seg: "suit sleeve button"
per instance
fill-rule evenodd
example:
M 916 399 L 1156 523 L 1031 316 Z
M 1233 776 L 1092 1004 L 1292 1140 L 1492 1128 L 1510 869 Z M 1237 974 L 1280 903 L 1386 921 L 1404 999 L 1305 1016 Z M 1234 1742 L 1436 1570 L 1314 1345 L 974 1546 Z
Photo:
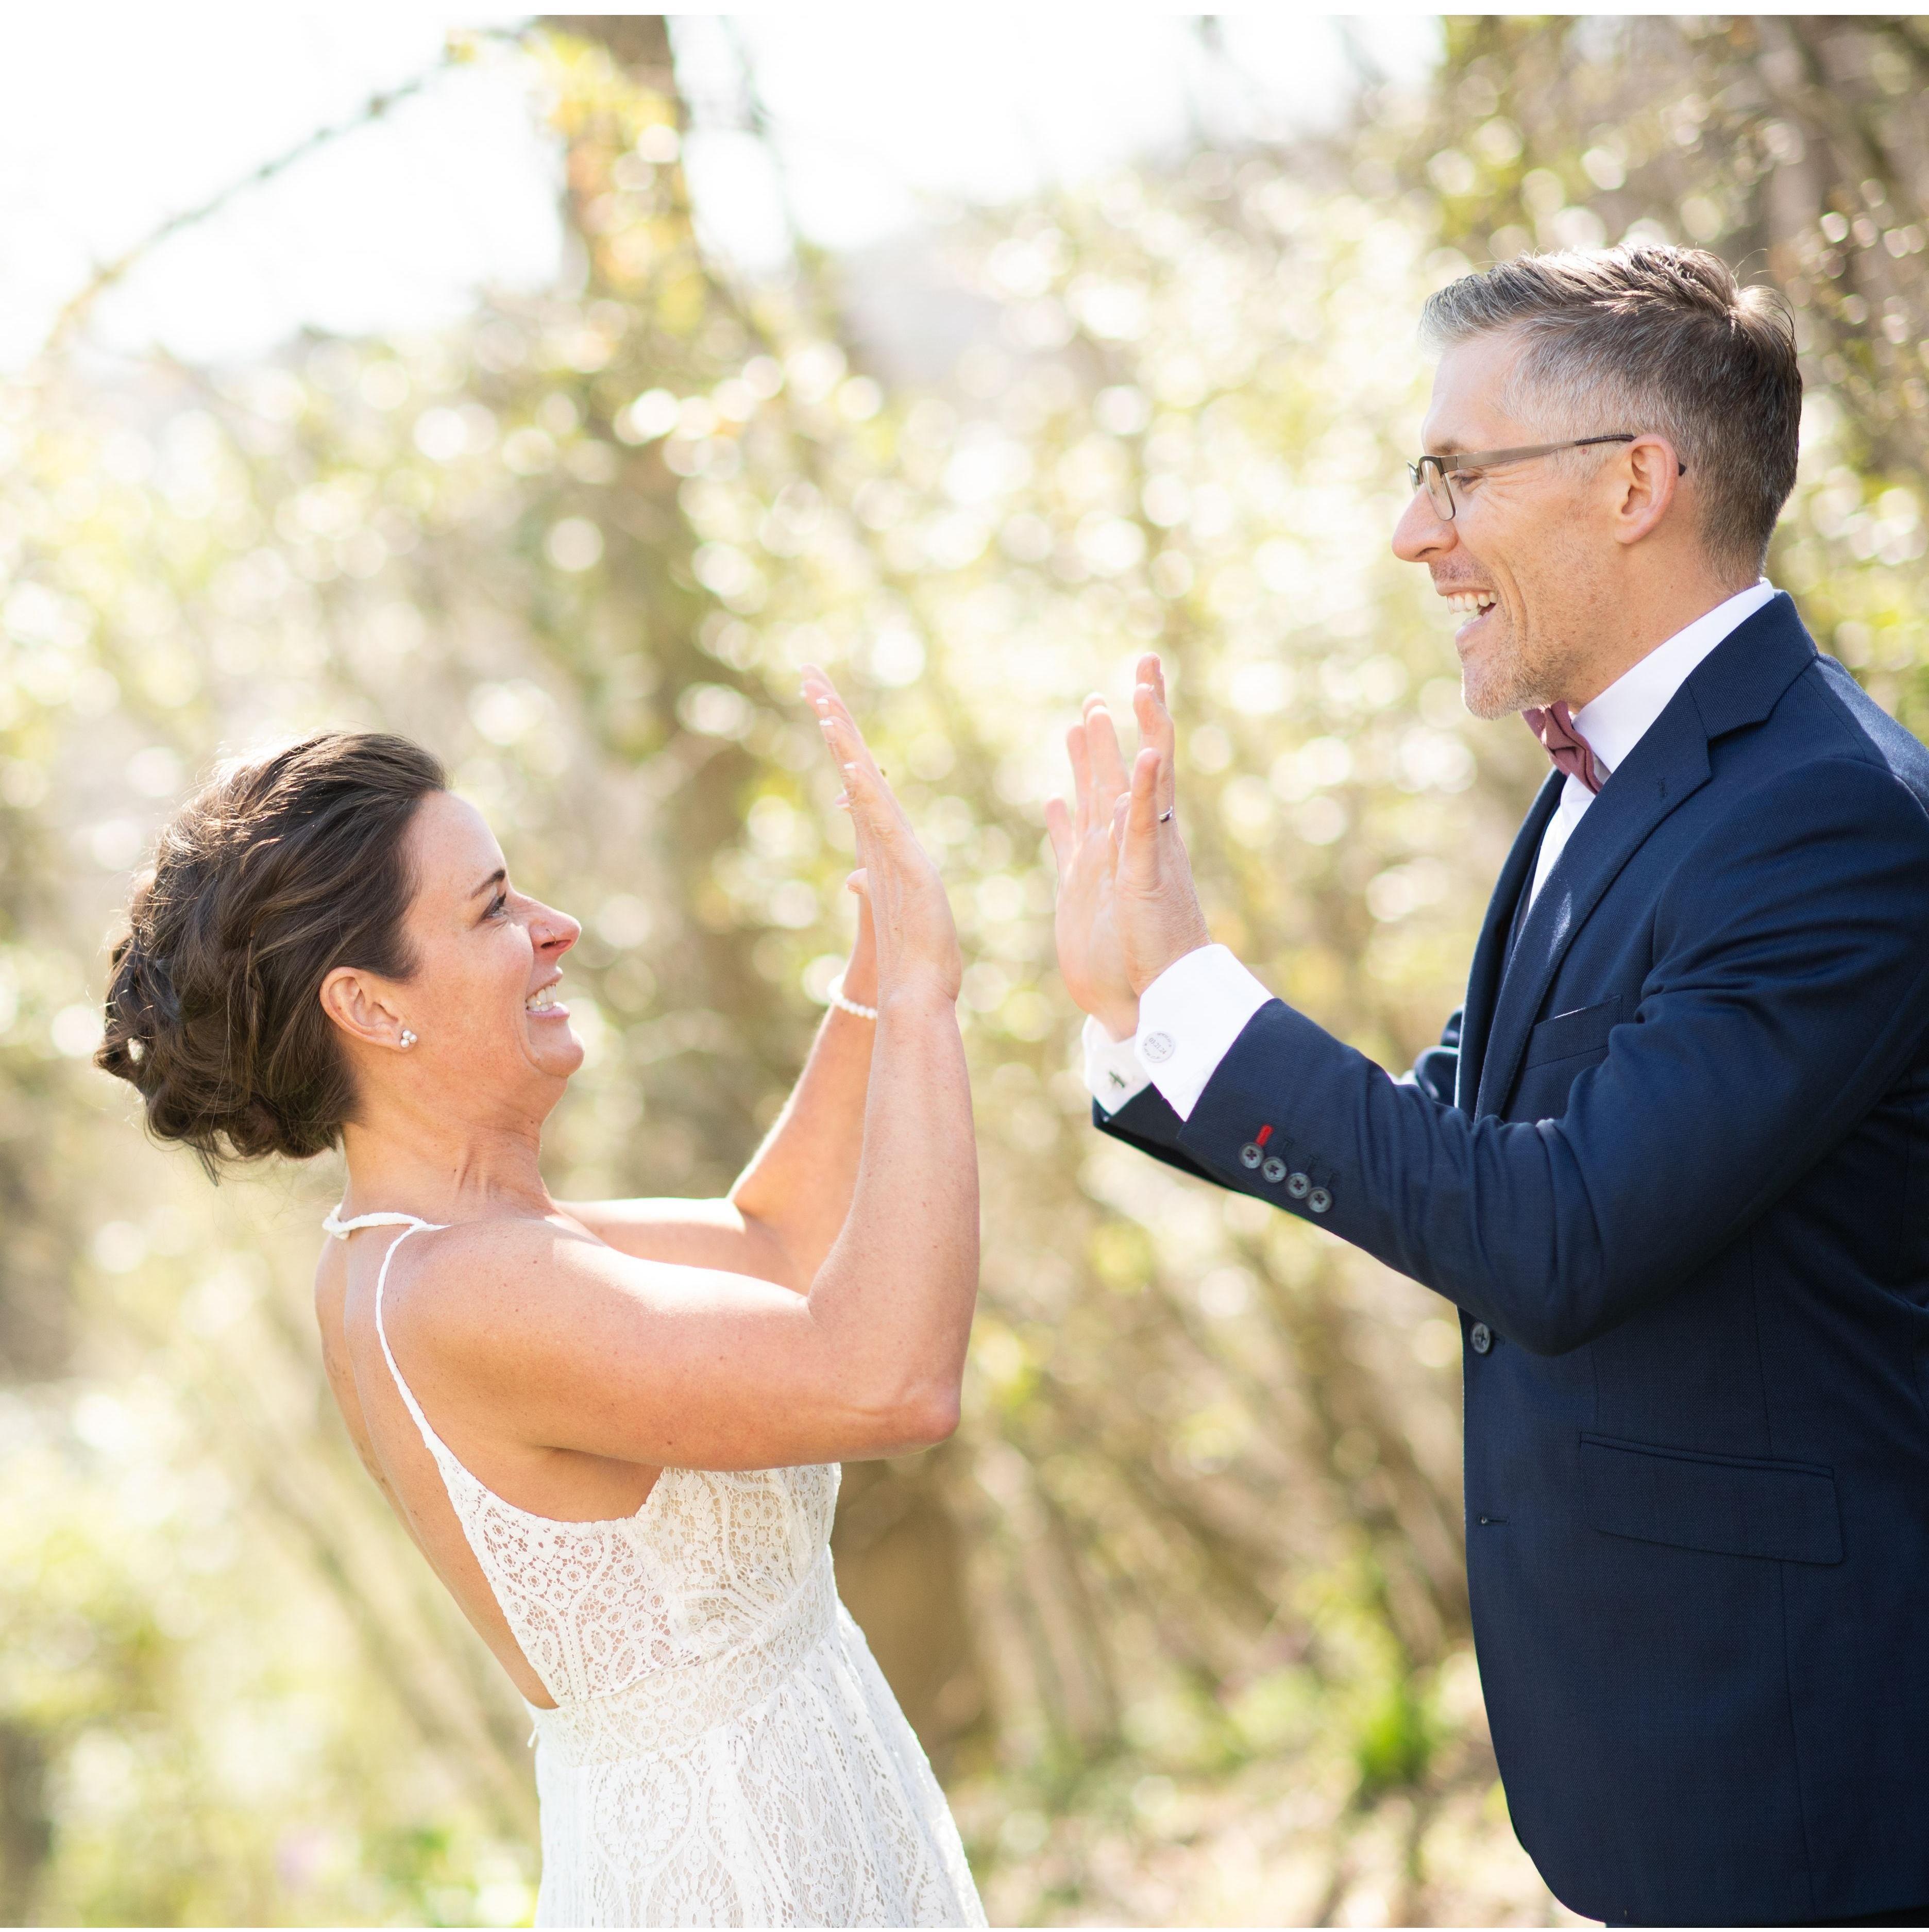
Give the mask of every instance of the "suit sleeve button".
M 1286 1171 L 1285 1162 L 1277 1156 L 1266 1158 L 1262 1169 L 1263 1177 L 1269 1184 L 1276 1185 L 1285 1177 Z
M 1294 1172 L 1286 1182 L 1286 1190 L 1289 1196 L 1296 1200 L 1304 1200 L 1307 1196 L 1310 1187 L 1310 1178 L 1302 1172 Z
M 1476 1354 L 1484 1355 L 1490 1351 L 1493 1340 L 1490 1328 L 1484 1322 L 1475 1322 L 1469 1334 L 1470 1343 Z
M 1307 1204 L 1310 1210 L 1316 1215 L 1323 1215 L 1330 1209 L 1332 1198 L 1329 1191 L 1323 1187 L 1313 1187 L 1307 1196 Z
M 1248 1169 L 1255 1169 L 1260 1167 L 1263 1156 L 1260 1148 L 1256 1143 L 1248 1142 L 1241 1149 L 1239 1157 L 1242 1165 Z

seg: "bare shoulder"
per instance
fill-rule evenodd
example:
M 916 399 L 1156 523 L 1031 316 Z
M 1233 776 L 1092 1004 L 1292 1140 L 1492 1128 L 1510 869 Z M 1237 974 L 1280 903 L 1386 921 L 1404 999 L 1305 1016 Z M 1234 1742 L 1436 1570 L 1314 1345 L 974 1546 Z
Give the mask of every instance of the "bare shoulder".
M 459 1224 L 411 1240 L 397 1256 L 385 1293 L 385 1322 L 393 1346 L 406 1341 L 454 1367 L 514 1372 L 514 1365 L 553 1354 L 625 1346 L 658 1316 L 703 1299 L 708 1288 L 745 1279 L 712 1269 L 627 1254 L 565 1214 L 549 1217 L 510 1216 Z
M 391 1267 L 384 1294 L 385 1324 L 412 1330 L 429 1328 L 453 1340 L 467 1334 L 484 1333 L 544 1308 L 553 1312 L 559 1296 L 608 1276 L 622 1258 L 606 1243 L 570 1217 L 528 1215 L 475 1220 L 424 1232 L 402 1246 Z

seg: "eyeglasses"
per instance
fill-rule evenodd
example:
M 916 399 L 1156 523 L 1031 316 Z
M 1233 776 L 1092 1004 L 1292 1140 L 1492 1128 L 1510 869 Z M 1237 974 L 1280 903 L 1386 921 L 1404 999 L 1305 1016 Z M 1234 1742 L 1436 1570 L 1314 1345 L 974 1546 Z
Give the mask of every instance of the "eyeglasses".
M 1414 488 L 1426 490 L 1431 506 L 1442 518 L 1451 520 L 1457 514 L 1449 476 L 1468 476 L 1489 469 L 1571 449 L 1607 443 L 1631 442 L 1638 439 L 1636 433 L 1616 433 L 1563 442 L 1481 452 L 1457 452 L 1447 456 L 1426 455 L 1406 466 Z M 1680 464 L 1679 473 L 1685 474 L 1685 464 Z

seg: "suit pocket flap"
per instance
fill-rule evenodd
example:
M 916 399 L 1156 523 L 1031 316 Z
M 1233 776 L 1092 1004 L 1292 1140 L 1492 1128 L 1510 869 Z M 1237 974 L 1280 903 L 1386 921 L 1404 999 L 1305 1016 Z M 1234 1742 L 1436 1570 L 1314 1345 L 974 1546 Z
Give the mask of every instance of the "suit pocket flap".
M 1605 1048 L 1610 1030 L 1619 1022 L 1622 1000 L 1618 994 L 1603 1003 L 1556 1015 L 1535 1025 L 1530 1034 L 1522 1064 L 1524 1069 Z
M 1588 1518 L 1592 1527 L 1607 1534 L 1714 1553 L 1819 1564 L 1838 1564 L 1843 1555 L 1836 1486 L 1832 1472 L 1814 1465 L 1693 1454 L 1583 1434 L 1580 1438 L 1580 1459 Z

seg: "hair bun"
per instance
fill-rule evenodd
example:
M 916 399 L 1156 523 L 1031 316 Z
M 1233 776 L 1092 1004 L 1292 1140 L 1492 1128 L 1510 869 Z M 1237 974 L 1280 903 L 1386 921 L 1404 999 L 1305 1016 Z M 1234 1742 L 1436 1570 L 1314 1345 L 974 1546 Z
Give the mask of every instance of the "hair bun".
M 385 734 L 333 733 L 312 738 L 264 759 L 232 768 L 192 799 L 162 832 L 154 869 L 137 884 L 129 908 L 129 932 L 115 948 L 98 1065 L 140 1092 L 150 1132 L 193 1148 L 207 1167 L 276 1154 L 304 1159 L 336 1144 L 354 1102 L 348 1067 L 317 996 L 327 974 L 343 965 L 404 979 L 412 968 L 402 930 L 412 889 L 403 845 L 407 826 L 422 798 L 445 784 L 439 763 L 410 741 Z

